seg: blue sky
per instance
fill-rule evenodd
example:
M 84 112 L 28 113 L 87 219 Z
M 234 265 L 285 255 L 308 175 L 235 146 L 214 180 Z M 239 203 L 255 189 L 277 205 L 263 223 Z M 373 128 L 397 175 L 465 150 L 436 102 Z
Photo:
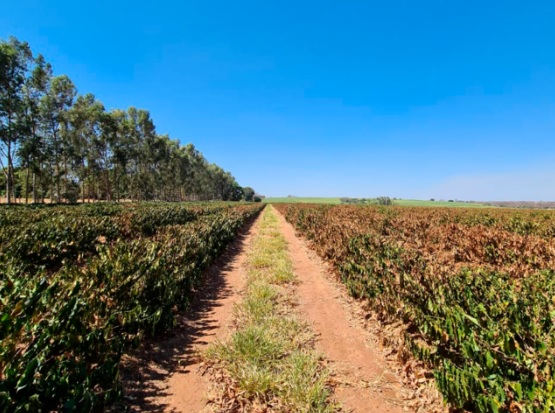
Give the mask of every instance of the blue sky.
M 82 93 L 92 92 L 109 108 L 141 107 L 150 110 L 159 132 L 196 145 L 208 159 L 231 171 L 239 183 L 271 196 L 384 196 L 425 199 L 500 200 L 555 200 L 555 1 L 358 1 L 289 1 L 189 1 L 181 2 L 20 0 L 4 3 L 0 17 L 0 38 L 14 35 L 52 62 L 56 74 L 68 74 Z

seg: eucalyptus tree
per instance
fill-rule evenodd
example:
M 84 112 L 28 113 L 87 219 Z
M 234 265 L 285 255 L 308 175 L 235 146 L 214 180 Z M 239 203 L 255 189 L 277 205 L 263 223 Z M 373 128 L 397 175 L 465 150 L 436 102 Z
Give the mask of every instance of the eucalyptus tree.
M 32 198 L 34 204 L 38 201 L 37 187 L 39 186 L 37 179 L 42 182 L 42 165 L 46 158 L 44 135 L 41 133 L 40 112 L 40 104 L 41 98 L 45 95 L 49 81 L 52 76 L 52 69 L 50 64 L 46 62 L 43 56 L 39 54 L 34 60 L 34 66 L 24 86 L 25 111 L 27 126 L 27 133 L 22 139 L 17 154 L 20 160 L 20 166 L 25 169 L 25 181 L 23 186 L 25 194 L 25 203 L 28 203 L 30 174 L 32 177 Z
M 23 137 L 27 135 L 28 127 L 26 112 L 25 86 L 30 65 L 33 59 L 30 47 L 26 42 L 21 42 L 12 37 L 6 42 L 0 41 L 0 166 L 5 176 L 6 190 L 6 202 L 10 204 L 14 195 L 13 191 L 15 179 L 14 168 L 18 146 Z
M 130 194 L 133 199 L 139 200 L 143 200 L 151 198 L 153 191 L 153 178 L 151 173 L 152 169 L 152 155 L 153 143 L 156 138 L 156 132 L 154 124 L 148 111 L 131 107 L 127 111 L 129 126 L 129 136 L 131 140 L 131 159 L 129 172 L 130 174 Z
M 155 135 L 153 136 L 147 136 L 145 143 L 148 176 L 150 177 L 149 182 L 150 186 L 148 195 L 148 199 L 152 199 L 157 200 L 164 199 L 163 194 L 164 185 L 162 173 L 167 163 L 169 163 L 169 156 L 167 153 L 169 137 L 165 136 Z
M 249 187 L 244 187 L 243 190 L 244 198 L 242 198 L 246 201 L 250 202 L 254 201 L 255 192 L 253 188 Z
M 185 167 L 181 170 L 182 186 L 184 194 L 184 200 L 194 200 L 200 190 L 197 180 L 200 158 L 202 156 L 193 144 L 190 143 L 182 148 L 182 155 L 186 161 L 184 161 Z
M 234 200 L 240 200 L 241 198 L 242 192 L 234 177 L 228 172 L 224 170 L 219 166 L 215 164 L 209 164 L 209 172 L 211 179 L 212 191 L 214 199 L 227 201 Z
M 69 117 L 68 112 L 73 103 L 76 92 L 75 86 L 66 74 L 52 78 L 48 84 L 46 93 L 41 100 L 40 105 L 40 114 L 42 121 L 47 144 L 48 152 L 50 156 L 50 171 L 53 177 L 53 183 L 55 187 L 55 196 L 52 190 L 50 196 L 60 203 L 62 197 L 61 188 L 62 178 L 66 180 L 70 144 L 69 121 Z
M 198 149 L 192 144 L 188 144 L 186 147 L 186 153 L 189 159 L 190 166 L 191 170 L 190 174 L 190 178 L 186 185 L 188 192 L 188 200 L 209 200 L 214 198 L 212 179 L 209 170 L 209 163 Z
M 12 203 L 16 188 L 22 188 L 27 202 L 32 184 L 33 203 L 49 195 L 51 201 L 96 199 L 111 200 L 131 199 L 136 200 L 207 200 L 211 199 L 234 200 L 241 198 L 243 191 L 231 174 L 214 164 L 210 164 L 199 150 L 192 144 L 184 145 L 166 135 L 158 135 L 149 111 L 132 107 L 126 110 L 115 109 L 107 113 L 101 102 L 91 94 L 77 96 L 76 88 L 68 76 L 53 76 L 52 68 L 41 55 L 34 57 L 27 43 L 11 38 L 7 41 L 0 40 L 0 170 L 0 184 L 5 185 L 7 202 Z
M 176 179 L 178 180 L 179 190 L 179 200 L 182 201 L 188 200 L 187 199 L 193 178 L 193 166 L 191 158 L 189 157 L 188 148 L 187 146 L 179 146 L 177 155 L 178 163 L 176 174 Z
M 166 200 L 170 200 L 174 201 L 181 200 L 181 193 L 180 188 L 182 183 L 181 174 L 181 169 L 183 165 L 182 161 L 179 141 L 170 139 L 169 135 L 159 136 L 160 151 L 162 152 L 158 168 L 159 168 L 160 198 Z
M 241 201 L 243 194 L 243 190 L 231 173 L 226 171 L 224 177 L 226 183 L 224 195 L 224 200 L 233 201 Z
M 131 133 L 129 117 L 126 111 L 117 109 L 104 113 L 101 124 L 102 126 L 102 133 L 107 142 L 110 146 L 111 164 L 111 192 L 115 201 L 118 201 L 129 196 L 129 184 L 131 172 L 129 167 L 134 151 L 134 145 Z
M 103 105 L 91 93 L 78 96 L 73 105 L 67 112 L 67 117 L 69 124 L 69 154 L 72 168 L 80 183 L 82 203 L 92 194 L 91 187 L 95 187 L 96 181 L 101 178 L 97 175 L 108 174 L 109 162 L 108 135 L 102 132 L 102 124 L 104 120 L 105 110 Z M 90 188 L 86 192 L 86 184 Z

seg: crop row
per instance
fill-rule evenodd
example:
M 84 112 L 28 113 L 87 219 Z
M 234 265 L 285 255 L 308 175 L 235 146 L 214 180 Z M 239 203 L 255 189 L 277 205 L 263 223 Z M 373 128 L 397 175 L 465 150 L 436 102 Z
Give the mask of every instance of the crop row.
M 160 226 L 151 237 L 117 238 L 110 242 L 96 244 L 95 253 L 86 257 L 85 261 L 77 263 L 66 262 L 57 270 L 31 266 L 18 258 L 3 257 L 0 281 L 0 412 L 47 411 L 94 411 L 121 396 L 119 381 L 119 363 L 123 354 L 138 345 L 142 338 L 172 328 L 177 312 L 188 307 L 195 286 L 199 284 L 201 272 L 235 235 L 236 231 L 248 219 L 259 212 L 260 206 L 223 207 L 216 213 L 206 214 L 184 224 Z
M 408 210 L 371 207 L 276 205 L 297 230 L 310 240 L 318 253 L 333 263 L 343 281 L 354 296 L 367 300 L 382 322 L 391 323 L 400 320 L 404 322 L 405 330 L 403 339 L 405 347 L 434 370 L 436 382 L 444 397 L 453 407 L 480 412 L 550 412 L 555 408 L 555 240 L 544 235 L 522 234 L 500 226 L 465 222 L 467 217 L 478 212 L 453 210 L 446 214 L 434 209 Z M 501 216 L 498 222 L 512 222 L 505 211 L 489 210 L 481 212 L 487 216 Z
M 123 238 L 131 239 L 143 236 L 151 236 L 161 227 L 169 225 L 180 225 L 194 220 L 201 216 L 218 213 L 232 206 L 221 204 L 190 206 L 185 204 L 133 204 L 124 206 L 116 204 L 73 206 L 59 206 L 53 207 L 0 209 L 0 242 L 0 262 L 8 258 L 18 260 L 28 265 L 52 267 L 56 268 L 65 260 L 75 260 L 94 252 L 97 245 Z
M 526 210 L 504 209 L 480 209 L 470 208 L 466 209 L 444 208 L 394 207 L 388 212 L 393 215 L 399 214 L 420 222 L 424 220 L 433 226 L 440 225 L 447 223 L 464 225 L 465 226 L 478 226 L 491 228 L 511 232 L 520 235 L 533 235 L 548 238 L 555 238 L 555 212 L 548 210 Z

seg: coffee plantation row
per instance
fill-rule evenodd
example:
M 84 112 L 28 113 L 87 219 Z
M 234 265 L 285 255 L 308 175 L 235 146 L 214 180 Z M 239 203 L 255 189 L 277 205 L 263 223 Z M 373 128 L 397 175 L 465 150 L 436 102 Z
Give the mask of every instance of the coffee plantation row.
M 352 295 L 367 301 L 381 322 L 387 324 L 403 322 L 403 345 L 433 370 L 436 382 L 445 399 L 452 407 L 477 412 L 553 412 L 555 408 L 555 214 L 551 211 L 471 210 L 425 208 L 292 205 L 275 205 L 321 256 L 331 262 Z
M 147 203 L 143 204 L 92 204 L 80 206 L 49 206 L 0 208 L 0 259 L 7 257 L 35 266 L 44 265 L 49 268 L 58 266 L 66 259 L 76 259 L 92 253 L 99 243 L 109 242 L 119 239 L 130 239 L 143 236 L 151 236 L 161 227 L 169 225 L 181 225 L 192 221 L 201 216 L 220 213 L 229 207 L 224 204 L 197 204 L 185 207 L 180 204 L 166 204 Z
M 142 339 L 171 329 L 174 325 L 177 313 L 188 308 L 193 292 L 200 282 L 202 271 L 223 249 L 244 223 L 260 211 L 261 205 L 192 204 L 160 204 L 120 205 L 104 204 L 31 208 L 20 207 L 0 209 L 0 395 L 0 412 L 66 411 L 93 412 L 122 396 L 119 381 L 119 365 L 122 355 L 139 345 Z

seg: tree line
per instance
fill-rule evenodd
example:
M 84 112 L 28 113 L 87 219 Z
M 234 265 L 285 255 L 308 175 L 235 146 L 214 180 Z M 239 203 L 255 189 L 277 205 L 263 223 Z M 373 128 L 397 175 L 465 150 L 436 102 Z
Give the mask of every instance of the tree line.
M 217 165 L 209 162 L 193 144 L 182 145 L 167 135 L 158 135 L 149 111 L 135 108 L 107 110 L 93 94 L 80 95 L 71 79 L 65 75 L 54 75 L 52 67 L 41 54 L 34 55 L 28 43 L 12 37 L 8 41 L 0 40 L 0 164 L 2 185 L 7 204 L 13 203 L 18 198 L 24 198 L 24 202 L 43 203 L 47 199 L 54 203 L 94 200 L 118 201 L 123 200 L 141 201 L 146 200 L 180 201 L 191 200 L 254 200 L 254 189 L 241 187 L 232 175 Z
M 343 197 L 339 199 L 342 204 L 358 204 L 377 205 L 388 206 L 394 204 L 394 201 L 389 197 L 385 196 L 381 196 L 376 198 L 357 198 Z

